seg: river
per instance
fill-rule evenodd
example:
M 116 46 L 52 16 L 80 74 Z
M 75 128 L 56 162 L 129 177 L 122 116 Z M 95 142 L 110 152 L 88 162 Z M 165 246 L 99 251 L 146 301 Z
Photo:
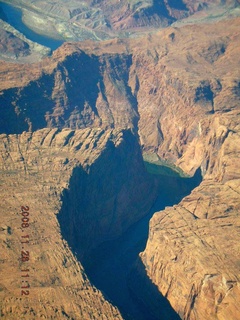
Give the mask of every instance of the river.
M 148 301 L 144 305 L 142 297 L 145 296 L 145 292 L 133 292 L 129 285 L 129 278 L 133 267 L 138 258 L 140 252 L 144 250 L 147 243 L 149 222 L 154 212 L 162 210 L 167 206 L 171 206 L 178 203 L 183 197 L 189 194 L 195 187 L 199 185 L 202 179 L 200 168 L 192 178 L 186 178 L 176 177 L 174 171 L 172 176 L 158 175 L 158 179 L 160 180 L 159 195 L 149 214 L 125 232 L 121 237 L 114 241 L 107 242 L 101 245 L 88 256 L 87 260 L 82 263 L 90 280 L 99 289 L 100 289 L 111 302 L 118 307 L 125 320 L 179 320 L 180 318 L 176 312 L 171 307 L 167 300 L 159 294 L 154 285 L 145 283 L 138 286 L 142 291 L 147 290 L 147 295 L 156 301 L 158 310 L 153 310 L 148 305 Z
M 0 8 L 4 14 L 3 16 L 2 14 L 2 19 L 8 23 L 24 35 L 30 40 L 34 42 L 36 42 L 49 48 L 52 50 L 54 50 L 61 46 L 64 41 L 62 40 L 58 40 L 45 36 L 36 33 L 25 25 L 22 20 L 22 11 L 19 9 L 6 3 L 0 2 Z
M 141 291 L 147 290 L 149 295 L 158 303 L 158 308 L 157 313 L 151 309 L 147 301 L 144 305 L 142 297 L 146 292 L 137 292 L 131 289 L 129 278 L 137 260 L 140 252 L 144 250 L 147 241 L 149 222 L 154 212 L 162 210 L 167 206 L 171 206 L 177 203 L 201 182 L 201 174 L 199 169 L 193 178 L 184 178 L 176 176 L 176 172 L 169 173 L 170 168 L 166 167 L 163 171 L 163 166 L 156 167 L 156 164 L 147 164 L 149 172 L 154 173 L 159 182 L 159 195 L 149 214 L 142 219 L 130 228 L 119 238 L 114 241 L 106 242 L 89 254 L 83 265 L 89 278 L 94 285 L 103 292 L 107 299 L 117 306 L 126 320 L 179 320 L 180 318 L 172 308 L 166 299 L 159 294 L 153 285 L 146 284 L 140 285 Z M 63 42 L 40 35 L 28 28 L 22 21 L 22 14 L 21 10 L 7 4 L 0 2 L 0 6 L 5 16 L 5 21 L 23 34 L 29 39 L 52 49 L 53 50 L 57 49 Z M 159 170 L 168 173 L 164 175 L 159 174 Z

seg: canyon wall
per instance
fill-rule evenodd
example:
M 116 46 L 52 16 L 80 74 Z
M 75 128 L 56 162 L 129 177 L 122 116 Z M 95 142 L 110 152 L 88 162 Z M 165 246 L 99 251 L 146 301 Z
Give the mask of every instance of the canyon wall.
M 45 129 L 19 134 L 1 135 L 1 208 L 2 215 L 0 232 L 1 246 L 1 306 L 0 311 L 2 319 L 15 319 L 23 317 L 27 319 L 122 319 L 119 311 L 107 301 L 99 291 L 91 285 L 81 265 L 74 255 L 71 241 L 67 242 L 65 238 L 75 235 L 80 253 L 106 239 L 116 237 L 148 211 L 154 198 L 153 183 L 146 177 L 137 140 L 130 132 L 117 130 L 87 129 L 75 131 L 71 130 Z M 22 214 L 21 206 L 27 213 Z M 58 215 L 62 224 L 60 229 Z M 97 183 L 99 188 L 94 188 Z
M 100 157 L 87 169 L 87 173 L 81 170 L 77 170 L 71 178 L 69 182 L 69 189 L 65 190 L 62 196 L 63 205 L 58 215 L 63 235 L 70 245 L 77 253 L 80 261 L 95 247 L 102 242 L 113 239 L 121 235 L 128 227 L 136 222 L 149 211 L 157 195 L 157 189 L 153 179 L 148 175 L 145 169 L 137 140 L 130 131 L 124 131 L 120 141 L 120 137 L 115 145 L 111 142 L 107 142 L 107 146 L 103 151 Z M 94 148 L 99 148 L 95 142 Z
M 67 43 L 54 52 L 53 56 L 31 65 L 0 63 L 1 89 L 0 104 L 2 117 L 0 121 L 1 133 L 16 134 L 25 137 L 31 134 L 22 132 L 56 127 L 66 133 L 78 129 L 88 132 L 129 129 L 138 134 L 143 150 L 148 153 L 154 153 L 191 175 L 200 167 L 202 171 L 203 183 L 177 205 L 155 214 L 151 221 L 147 247 L 141 255 L 141 263 L 145 266 L 147 275 L 183 319 L 239 319 L 239 225 L 240 187 L 238 162 L 239 156 L 239 106 L 240 94 L 239 49 L 240 43 L 239 18 L 211 24 L 193 25 L 179 28 L 172 27 L 140 39 L 107 41 L 103 43 L 86 42 L 79 44 Z M 128 148 L 128 137 L 120 149 L 114 141 L 115 149 L 111 143 L 97 160 L 86 171 L 80 168 L 74 170 L 74 176 L 68 178 L 69 188 L 60 195 L 64 205 L 57 207 L 60 212 L 60 221 L 63 225 L 75 215 L 74 208 L 68 208 L 69 203 L 80 203 L 84 206 L 78 209 L 82 218 L 85 212 L 95 210 L 93 201 L 100 201 L 100 195 L 91 193 L 89 187 L 85 190 L 85 185 L 95 184 L 94 177 L 101 183 L 98 167 L 108 164 L 107 177 L 114 173 L 120 183 L 120 191 L 117 185 L 102 184 L 103 189 L 116 191 L 116 195 L 109 198 L 108 206 L 114 219 L 110 221 L 108 215 L 103 222 L 120 234 L 125 227 L 125 222 L 117 217 L 120 211 L 125 220 L 129 214 L 120 207 L 123 202 L 130 206 L 131 200 L 126 194 L 135 183 L 130 181 L 133 173 L 128 170 L 128 184 L 120 176 L 118 164 L 126 158 L 126 164 L 122 166 L 126 172 L 130 160 L 139 153 Z M 88 228 L 97 233 L 96 242 L 102 237 L 108 238 L 95 220 Z M 88 204 L 84 202 L 74 186 L 79 180 L 81 191 L 90 193 Z M 73 248 L 83 239 L 80 231 L 78 235 L 68 240 Z M 66 233 L 80 225 L 81 218 L 67 225 Z M 104 217 L 104 209 L 101 205 L 96 209 L 99 217 Z M 140 189 L 148 190 L 146 196 L 152 193 L 144 184 L 136 183 Z M 92 240 L 88 239 L 85 249 L 92 246 Z M 139 171 L 142 165 L 136 165 L 133 159 L 132 164 Z M 71 147 L 70 138 L 66 140 L 66 147 Z M 120 204 L 119 211 L 114 209 L 116 202 Z M 14 170 L 9 173 L 8 178 L 14 177 Z M 98 152 L 94 142 L 91 150 Z M 116 151 L 120 160 L 109 160 L 115 158 Z M 134 173 L 134 180 L 142 179 Z M 136 218 L 130 217 L 129 223 L 134 222 Z M 62 178 L 53 182 L 57 185 Z M 63 164 L 68 156 L 64 154 Z M 22 172 L 28 169 L 22 165 Z M 139 198 L 132 198 L 136 204 Z M 91 154 L 88 159 L 96 158 Z
M 239 279 L 239 216 L 240 205 L 239 201 L 240 181 L 238 159 L 239 161 L 239 123 L 237 115 L 234 119 L 229 115 L 219 117 L 215 117 L 211 124 L 209 132 L 206 136 L 208 144 L 214 147 L 210 154 L 204 181 L 177 205 L 154 214 L 150 224 L 150 231 L 146 249 L 141 255 L 141 259 L 146 269 L 147 274 L 160 291 L 171 303 L 174 309 L 178 312 L 182 319 L 239 319 L 240 311 L 238 302 L 240 298 Z M 203 146 L 201 151 L 205 151 L 205 146 Z
M 181 35 L 178 43 L 178 30 L 172 29 L 171 41 L 176 41 L 176 52 L 170 52 L 170 44 L 165 52 L 165 63 L 160 72 L 151 72 L 151 64 L 147 63 L 141 79 L 138 73 L 139 88 L 143 82 L 147 83 L 137 97 L 140 117 L 139 132 L 146 151 L 152 150 L 160 156 L 173 162 L 190 174 L 200 167 L 204 178 L 202 184 L 176 206 L 154 214 L 151 220 L 149 236 L 146 248 L 142 255 L 138 266 L 144 265 L 147 274 L 158 289 L 170 302 L 172 306 L 183 319 L 236 319 L 240 317 L 239 301 L 240 297 L 239 282 L 239 212 L 240 208 L 239 139 L 239 58 L 236 49 L 239 45 L 239 34 L 235 28 L 228 37 L 219 24 L 219 40 L 216 36 L 214 43 L 208 42 L 211 35 L 209 27 L 205 44 L 201 34 L 195 35 L 196 29 L 191 29 L 191 44 L 189 48 L 183 36 L 184 28 L 180 31 Z M 159 58 L 155 53 L 156 62 Z M 146 100 L 147 90 L 149 94 Z M 206 27 L 202 26 L 201 31 Z
M 0 124 L 1 132 L 12 133 L 20 133 L 25 130 L 35 130 L 47 127 L 52 127 L 77 129 L 86 127 L 121 128 L 136 128 L 138 119 L 137 102 L 128 84 L 129 72 L 129 65 L 131 65 L 131 56 L 124 53 L 118 54 L 108 54 L 100 56 L 96 56 L 92 54 L 88 55 L 75 45 L 67 44 L 54 53 L 53 58 L 43 60 L 43 64 L 29 66 L 25 68 L 20 65 L 14 65 L 13 73 L 9 70 L 6 75 L 8 78 L 13 76 L 13 88 L 8 79 L 2 78 L 2 84 L 7 87 L 9 83 L 12 88 L 4 90 L 1 97 L 1 113 L 2 115 Z M 28 73 L 30 70 L 30 78 Z M 22 85 L 18 80 L 22 81 Z M 15 78 L 18 83 L 15 83 Z

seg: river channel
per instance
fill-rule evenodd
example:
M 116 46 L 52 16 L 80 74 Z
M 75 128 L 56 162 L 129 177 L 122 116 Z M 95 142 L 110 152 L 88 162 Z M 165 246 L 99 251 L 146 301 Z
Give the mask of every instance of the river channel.
M 146 167 L 150 174 L 153 174 L 159 181 L 159 195 L 154 205 L 148 214 L 142 219 L 130 228 L 119 238 L 113 241 L 103 243 L 95 250 L 91 252 L 85 261 L 83 261 L 83 265 L 90 280 L 97 288 L 101 290 L 107 299 L 117 306 L 122 314 L 124 319 L 129 320 L 179 320 L 180 318 L 171 307 L 167 300 L 158 293 L 151 284 L 145 287 L 148 291 L 146 295 L 157 301 L 158 307 L 157 313 L 149 307 L 148 302 L 143 303 L 143 297 L 146 292 L 136 292 L 131 287 L 129 279 L 134 269 L 135 264 L 138 259 L 139 255 L 145 248 L 148 236 L 149 221 L 155 212 L 162 210 L 167 206 L 171 206 L 180 202 L 182 198 L 191 193 L 194 188 L 199 185 L 202 179 L 200 169 L 195 173 L 194 177 L 190 178 L 182 177 L 168 167 L 160 166 L 156 164 L 147 163 Z M 0 1 L 0 7 L 2 18 L 29 39 L 54 50 L 58 48 L 63 42 L 40 35 L 28 28 L 22 21 L 22 14 L 21 10 Z M 144 291 L 144 284 L 139 286 Z
M 138 259 L 139 253 L 145 249 L 148 236 L 149 221 L 155 212 L 162 210 L 167 206 L 171 206 L 180 202 L 183 197 L 191 193 L 194 188 L 199 185 L 202 179 L 200 169 L 195 174 L 192 178 L 182 178 L 168 167 L 165 174 L 155 173 L 155 177 L 159 180 L 159 194 L 157 199 L 149 214 L 142 219 L 129 229 L 117 240 L 104 243 L 91 253 L 83 264 L 87 274 L 93 284 L 104 293 L 107 299 L 117 306 L 126 320 L 180 320 L 179 316 L 171 307 L 167 300 L 158 293 L 154 285 L 137 285 L 142 291 L 146 290 L 149 292 L 134 292 L 131 287 L 129 278 L 136 262 Z M 145 294 L 149 296 L 157 302 L 157 310 L 153 310 L 148 306 L 148 302 L 143 303 Z M 149 164 L 148 162 L 147 167 L 150 172 L 165 172 L 161 169 L 156 171 L 156 164 Z
M 36 33 L 25 25 L 22 20 L 22 11 L 19 9 L 6 3 L 0 2 L 0 9 L 3 13 L 1 18 L 24 35 L 30 40 L 34 42 L 36 42 L 49 48 L 52 50 L 54 50 L 61 46 L 61 44 L 65 41 L 53 39 L 49 37 L 41 35 L 37 33 Z

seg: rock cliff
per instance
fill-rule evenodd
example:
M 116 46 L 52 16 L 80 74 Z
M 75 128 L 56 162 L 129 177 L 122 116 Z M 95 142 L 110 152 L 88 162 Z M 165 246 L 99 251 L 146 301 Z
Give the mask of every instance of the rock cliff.
M 154 196 L 151 181 L 146 177 L 138 144 L 135 137 L 129 132 L 115 131 L 105 131 L 98 129 L 86 129 L 74 131 L 66 129 L 61 131 L 57 129 L 42 129 L 32 133 L 27 132 L 17 135 L 1 134 L 1 209 L 2 215 L 0 232 L 1 242 L 1 306 L 0 311 L 2 319 L 79 319 L 122 319 L 119 311 L 104 299 L 101 293 L 91 285 L 82 267 L 70 249 L 69 244 L 82 253 L 107 238 L 112 238 L 123 232 L 131 224 L 148 211 Z M 78 244 L 78 248 L 71 240 L 74 235 Z M 25 207 L 23 215 L 21 208 Z M 99 188 L 94 188 L 97 183 Z
M 208 128 L 209 132 L 206 136 L 206 144 L 212 146 L 211 151 L 206 151 L 206 145 L 201 147 L 201 152 L 207 153 L 210 158 L 204 165 L 205 174 L 204 181 L 189 196 L 185 198 L 177 205 L 155 214 L 151 220 L 149 237 L 146 249 L 141 255 L 141 259 L 146 269 L 147 274 L 160 291 L 171 303 L 174 309 L 178 312 L 182 319 L 239 319 L 240 311 L 238 304 L 240 298 L 239 281 L 239 213 L 240 207 L 239 194 L 240 180 L 238 164 L 239 152 L 239 123 L 237 113 L 234 118 L 230 115 L 215 116 Z
M 239 52 L 240 40 L 239 27 L 240 19 L 236 18 L 213 23 L 169 28 L 140 39 L 107 41 L 103 43 L 86 42 L 79 44 L 67 43 L 54 52 L 53 56 L 35 64 L 23 66 L 1 62 L 1 92 L 0 101 L 2 119 L 0 123 L 1 133 L 16 134 L 25 139 L 31 134 L 22 131 L 37 131 L 47 127 L 67 133 L 77 129 L 83 132 L 96 132 L 127 129 L 138 132 L 143 150 L 148 153 L 154 153 L 190 174 L 201 168 L 204 182 L 177 205 L 155 214 L 151 220 L 149 238 L 146 249 L 141 255 L 141 263 L 145 266 L 147 275 L 183 319 L 239 319 L 239 230 L 240 182 L 238 161 L 239 157 L 239 107 L 240 91 Z M 102 185 L 105 190 L 116 190 L 119 197 L 110 197 L 107 204 L 114 219 L 109 222 L 109 216 L 105 216 L 108 229 L 114 225 L 118 234 L 124 229 L 125 223 L 118 229 L 119 220 L 114 215 L 121 212 L 126 217 L 121 207 L 115 211 L 115 204 L 125 201 L 131 203 L 125 192 L 132 184 L 125 185 L 118 171 L 118 165 L 126 147 L 118 148 L 115 141 L 115 148 L 110 145 L 95 162 L 86 162 L 91 166 L 88 174 L 82 169 L 75 169 L 72 178 L 68 177 L 69 187 L 62 195 L 63 207 L 59 206 L 59 191 L 54 198 L 59 212 L 61 207 L 67 214 L 60 213 L 60 223 L 66 227 L 66 231 L 72 230 L 81 223 L 82 209 L 92 212 L 95 199 L 99 201 L 100 195 L 91 193 L 90 185 L 94 183 L 94 175 L 101 183 L 97 164 L 108 163 L 107 177 L 115 172 L 121 186 L 121 191 L 114 183 L 110 186 Z M 88 203 L 84 203 L 73 187 L 77 181 L 82 181 L 81 190 L 85 191 L 85 183 L 89 186 L 86 191 L 91 194 Z M 78 208 L 81 216 L 67 226 L 68 218 L 75 217 L 74 208 L 67 209 L 68 203 L 78 203 L 84 206 Z M 8 174 L 9 181 L 22 192 L 15 178 L 15 167 Z M 74 249 L 82 238 L 80 233 L 68 240 Z M 116 151 L 120 159 L 110 165 L 107 159 L 115 156 Z M 84 249 L 92 247 L 92 239 L 88 239 L 80 255 L 84 255 Z M 96 238 L 96 242 L 102 235 L 107 238 L 100 225 Z M 95 233 L 98 225 L 96 221 L 87 227 Z M 68 165 L 66 152 L 61 155 L 64 167 Z M 100 217 L 104 215 L 104 208 L 100 205 L 97 209 Z M 19 155 L 22 172 L 28 169 Z M 70 140 L 68 136 L 65 148 L 71 148 Z M 136 154 L 129 151 L 128 162 Z M 8 145 L 9 136 L 5 136 L 4 144 Z M 60 155 L 57 150 L 53 165 Z M 58 186 L 60 179 L 56 178 L 53 183 Z M 7 224 L 3 229 L 5 233 L 9 233 Z M 138 183 L 139 188 L 146 190 L 145 186 Z M 38 171 L 43 172 L 41 163 Z M 139 179 L 135 173 L 134 179 Z M 37 188 L 32 181 L 32 187 Z M 19 145 L 16 141 L 15 148 Z
M 240 298 L 239 281 L 239 211 L 240 201 L 239 194 L 240 180 L 238 160 L 239 156 L 239 71 L 239 61 L 235 48 L 239 46 L 239 34 L 232 30 L 228 38 L 219 24 L 218 28 L 220 38 L 209 42 L 210 35 L 205 44 L 199 33 L 195 38 L 193 29 L 191 35 L 191 48 L 186 44 L 183 37 L 177 44 L 178 51 L 170 53 L 170 45 L 166 54 L 166 66 L 162 67 L 162 73 L 145 73 L 145 81 L 150 83 L 141 96 L 137 97 L 140 117 L 139 126 L 141 137 L 146 149 L 150 147 L 159 155 L 175 162 L 186 172 L 192 173 L 197 167 L 201 167 L 204 179 L 199 187 L 177 205 L 155 214 L 151 220 L 149 237 L 146 249 L 141 255 L 141 260 L 149 277 L 159 290 L 170 302 L 182 319 L 238 319 L 240 315 L 238 304 Z M 177 30 L 171 30 L 174 34 L 170 34 L 172 41 L 177 41 Z M 145 102 L 148 89 L 150 97 L 145 104 L 141 104 L 141 99 Z M 154 111 L 155 116 L 151 124 L 145 117 L 151 118 Z M 139 108 L 145 105 L 145 113 Z M 156 130 L 153 136 L 151 128 Z M 180 32 L 185 32 L 183 27 Z

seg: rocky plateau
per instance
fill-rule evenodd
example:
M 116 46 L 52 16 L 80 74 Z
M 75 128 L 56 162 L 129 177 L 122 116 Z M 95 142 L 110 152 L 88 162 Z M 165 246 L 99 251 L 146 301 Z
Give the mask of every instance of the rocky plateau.
M 156 185 L 144 169 L 141 153 L 152 154 L 180 168 L 188 175 L 193 175 L 200 167 L 203 179 L 200 185 L 179 203 L 154 214 L 150 223 L 148 241 L 134 268 L 134 280 L 129 283 L 135 292 L 143 279 L 149 279 L 183 320 L 235 320 L 240 318 L 240 244 L 240 172 L 239 167 L 240 147 L 240 68 L 240 17 L 229 17 L 218 22 L 173 26 L 133 39 L 112 39 L 101 42 L 86 41 L 65 43 L 49 57 L 27 64 L 0 62 L 1 203 L 1 245 L 3 254 L 1 264 L 1 318 L 6 319 L 59 319 L 121 319 L 121 314 L 88 280 L 80 261 L 88 251 L 103 241 L 119 236 L 131 225 L 145 215 L 156 198 Z M 188 15 L 206 6 L 220 5 L 220 1 L 208 1 L 204 4 L 196 1 L 184 1 L 176 8 L 176 1 L 141 1 L 129 6 L 134 15 L 108 17 L 112 29 L 125 29 L 121 23 L 132 26 L 152 25 L 154 20 L 158 26 Z M 31 235 L 31 295 L 27 298 L 20 296 L 21 264 L 18 260 L 20 255 L 21 222 L 20 209 L 22 205 L 30 207 L 31 221 L 29 228 Z M 77 20 L 83 11 L 76 9 L 77 0 L 67 12 L 62 2 L 48 8 L 48 12 Z M 154 9 L 150 21 L 144 14 L 163 2 L 168 15 L 161 19 Z M 110 8 L 105 1 L 93 1 L 92 9 L 107 12 Z M 119 16 L 129 1 L 114 2 L 111 9 Z M 158 315 L 157 309 L 149 296 L 138 295 L 143 304 L 152 304 L 152 314 Z M 31 4 L 35 11 L 40 2 L 32 0 Z M 238 1 L 228 1 L 227 5 L 237 7 Z M 81 250 L 77 258 L 74 249 L 80 244 Z M 6 32 L 1 37 L 10 37 Z M 19 41 L 15 46 L 24 46 Z

